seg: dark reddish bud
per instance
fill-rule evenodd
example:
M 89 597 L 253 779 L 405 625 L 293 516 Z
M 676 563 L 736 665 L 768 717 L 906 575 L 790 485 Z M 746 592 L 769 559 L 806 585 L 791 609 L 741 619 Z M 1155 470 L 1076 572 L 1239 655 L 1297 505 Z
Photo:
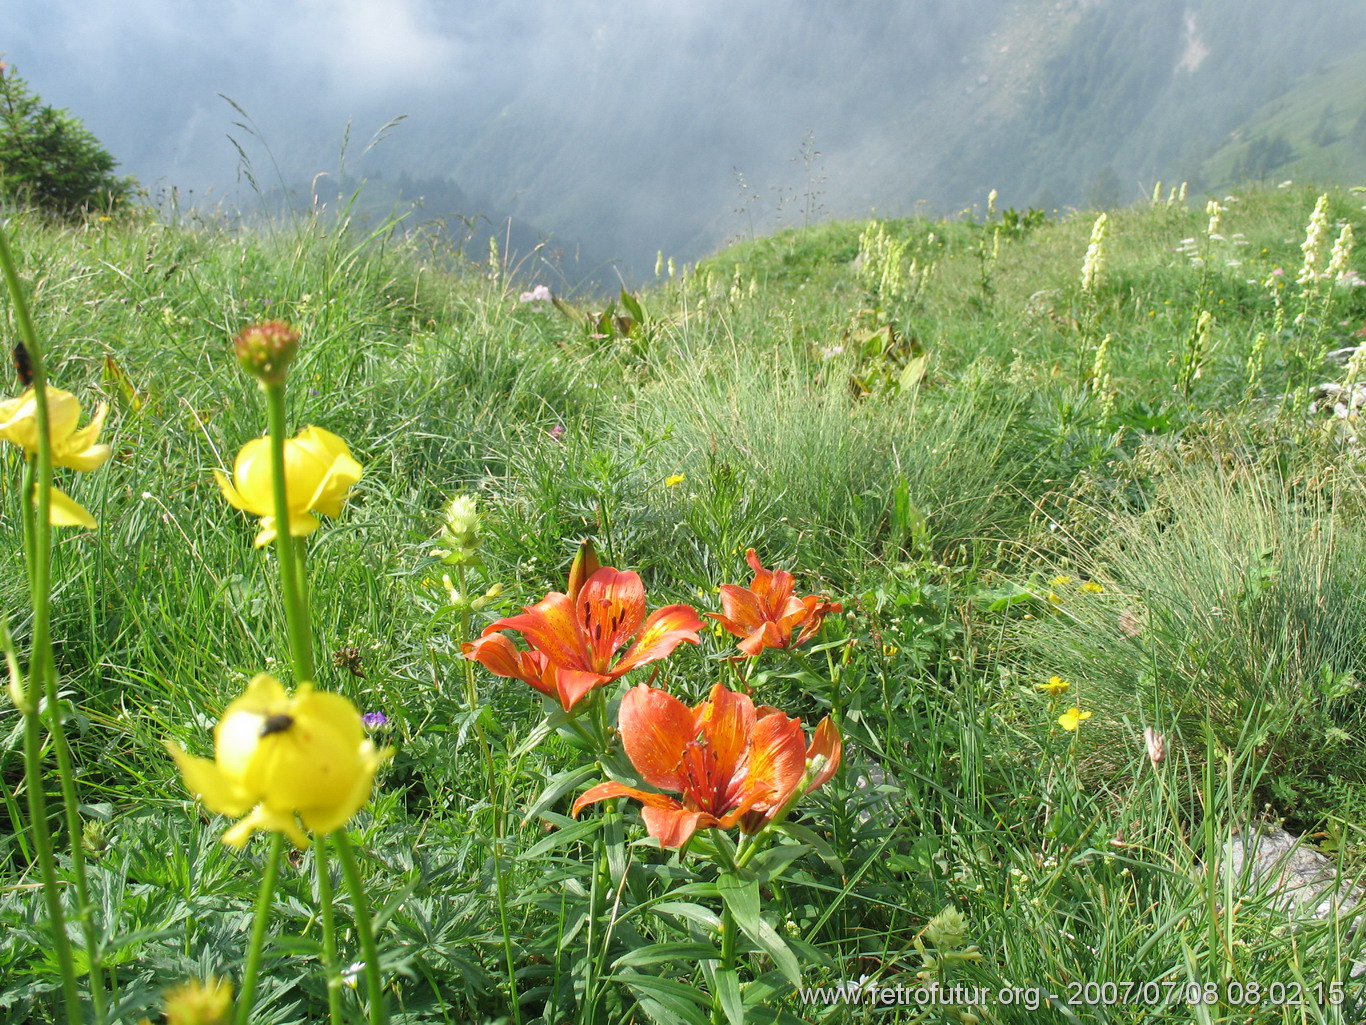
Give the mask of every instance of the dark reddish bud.
M 270 321 L 245 327 L 233 340 L 234 351 L 239 362 L 246 372 L 261 381 L 263 385 L 278 385 L 284 382 L 288 366 L 297 352 L 300 334 L 284 321 Z

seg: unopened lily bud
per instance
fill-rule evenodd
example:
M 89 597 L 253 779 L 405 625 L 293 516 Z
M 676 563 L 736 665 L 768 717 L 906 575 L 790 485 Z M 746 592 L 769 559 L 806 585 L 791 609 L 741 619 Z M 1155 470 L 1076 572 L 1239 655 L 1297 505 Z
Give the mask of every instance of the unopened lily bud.
M 590 577 L 601 567 L 591 540 L 585 539 L 581 544 L 580 548 L 571 566 L 566 594 L 572 599 L 576 599 L 580 590 Z
M 249 326 L 241 331 L 233 340 L 234 351 L 241 366 L 247 373 L 256 378 L 264 385 L 281 385 L 285 380 L 288 366 L 297 353 L 300 334 L 284 321 L 271 321 Z

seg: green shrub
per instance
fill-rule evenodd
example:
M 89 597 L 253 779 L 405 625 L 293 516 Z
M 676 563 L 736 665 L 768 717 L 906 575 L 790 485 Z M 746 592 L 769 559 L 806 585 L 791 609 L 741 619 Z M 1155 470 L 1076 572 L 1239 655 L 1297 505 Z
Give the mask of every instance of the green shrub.
M 117 162 L 79 121 L 66 111 L 43 104 L 22 78 L 0 61 L 0 197 L 10 201 L 19 201 L 67 218 L 93 208 L 108 209 L 126 201 L 132 189 L 133 179 L 112 174 Z

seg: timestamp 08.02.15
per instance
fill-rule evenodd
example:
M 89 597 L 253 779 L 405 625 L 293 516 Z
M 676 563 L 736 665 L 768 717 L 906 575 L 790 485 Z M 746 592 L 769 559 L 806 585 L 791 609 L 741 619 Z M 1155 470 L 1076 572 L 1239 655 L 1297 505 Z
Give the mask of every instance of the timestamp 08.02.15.
M 1232 980 L 1200 983 L 1192 980 L 1112 982 L 1073 982 L 1068 984 L 1062 1001 L 1069 1005 L 1108 1006 L 1135 1004 L 1154 1006 L 1176 1004 L 1192 1005 L 1271 1006 L 1339 1006 L 1347 999 L 1343 982 L 1312 983 L 1286 982 L 1262 983 Z

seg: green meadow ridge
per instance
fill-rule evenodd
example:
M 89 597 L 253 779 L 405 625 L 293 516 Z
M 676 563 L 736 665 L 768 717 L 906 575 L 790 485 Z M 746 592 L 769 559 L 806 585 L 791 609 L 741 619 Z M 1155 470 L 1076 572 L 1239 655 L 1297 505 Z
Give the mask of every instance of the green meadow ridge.
M 56 534 L 52 626 L 101 938 L 100 968 L 120 1021 L 157 1020 L 164 987 L 209 973 L 237 977 L 266 844 L 231 851 L 218 841 L 227 823 L 191 800 L 162 742 L 209 754 L 213 723 L 256 673 L 289 674 L 274 556 L 251 545 L 259 524 L 226 504 L 212 475 L 263 429 L 258 389 L 235 366 L 228 339 L 249 322 L 284 318 L 304 336 L 289 372 L 287 421 L 343 437 L 365 473 L 348 505 L 307 540 L 317 684 L 382 717 L 373 739 L 396 750 L 349 830 L 376 919 L 390 1021 L 405 1021 L 854 1021 L 851 1002 L 801 1002 L 858 982 L 894 991 L 1075 993 L 1059 1020 L 1154 1021 L 1150 1005 L 1085 1003 L 1085 982 L 1152 980 L 1214 1022 L 1282 1021 L 1283 1008 L 1248 1004 L 1246 983 L 1314 991 L 1296 1021 L 1352 1022 L 1366 1007 L 1349 971 L 1366 941 L 1345 915 L 1296 923 L 1227 866 L 1229 837 L 1255 820 L 1277 821 L 1352 872 L 1363 864 L 1366 490 L 1352 398 L 1366 297 L 1342 227 L 1361 228 L 1366 193 L 1328 189 L 1318 243 L 1302 248 L 1322 189 L 1297 184 L 1178 199 L 1179 181 L 1144 204 L 1057 219 L 987 200 L 956 221 L 823 222 L 751 240 L 607 301 L 526 299 L 496 264 L 452 265 L 435 240 L 300 218 L 247 233 L 138 211 L 63 227 L 19 212 L 6 222 L 58 386 L 77 394 L 86 412 L 108 401 L 106 466 L 57 481 L 101 526 Z M 646 844 L 638 802 L 568 816 L 574 797 L 605 777 L 553 728 L 530 686 L 480 671 L 468 687 L 460 636 L 564 589 L 574 551 L 591 536 L 603 564 L 640 573 L 651 609 L 678 602 L 716 613 L 719 585 L 750 583 L 745 551 L 796 576 L 796 592 L 843 603 L 802 649 L 764 651 L 745 680 L 756 701 L 801 717 L 807 735 L 828 714 L 844 738 L 843 768 L 801 803 L 741 894 L 706 866 L 727 842 L 702 836 L 682 858 Z M 0 703 L 0 1018 L 65 1021 L 36 888 L 16 708 Z M 328 1012 L 311 851 L 285 861 L 256 997 L 259 1021 L 323 1022 Z M 694 707 L 719 680 L 739 685 L 733 637 L 711 626 L 660 663 L 657 685 Z M 0 551 L 13 552 L 0 589 L 21 658 L 31 640 L 17 486 L 0 489 Z M 477 495 L 477 558 L 443 566 L 442 510 L 454 494 Z M 1036 1021 L 1037 1007 L 935 1005 L 948 1021 Z M 337 901 L 340 965 L 359 960 L 352 907 Z M 741 919 L 730 972 L 715 953 L 722 912 Z M 619 861 L 597 860 L 597 832 L 620 832 Z M 1311 409 L 1311 390 L 1339 384 L 1342 408 Z M 365 985 L 342 989 L 344 1020 L 359 1020 Z M 648 666 L 605 689 L 609 703 L 651 676 Z M 4 445 L 5 481 L 18 480 L 19 450 Z M 909 998 L 887 1020 L 920 1021 Z

